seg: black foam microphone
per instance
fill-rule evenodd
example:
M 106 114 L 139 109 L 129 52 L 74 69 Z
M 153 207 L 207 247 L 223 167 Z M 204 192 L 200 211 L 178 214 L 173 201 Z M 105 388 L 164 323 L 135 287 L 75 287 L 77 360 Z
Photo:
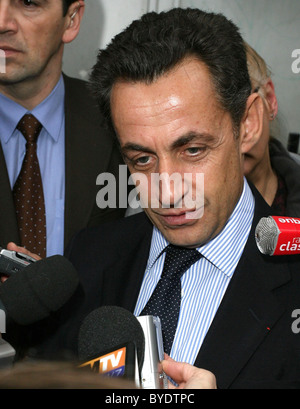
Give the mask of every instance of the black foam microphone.
M 28 325 L 48 317 L 51 313 L 59 310 L 71 297 L 74 293 L 79 283 L 78 273 L 70 262 L 63 256 L 55 255 L 30 264 L 19 272 L 10 276 L 4 283 L 0 285 L 0 300 L 2 305 L 0 308 L 4 310 L 8 318 L 21 325 Z
M 149 316 L 145 316 L 136 318 L 132 313 L 120 307 L 112 306 L 107 306 L 98 308 L 89 314 L 85 319 L 80 329 L 78 347 L 79 358 L 82 363 L 80 366 L 85 367 L 90 367 L 93 371 L 111 376 L 120 376 L 134 381 L 136 386 L 145 389 L 162 389 L 167 388 L 167 379 L 162 370 L 160 362 L 163 358 L 163 349 L 160 322 L 159 318 Z
M 143 331 L 141 326 L 137 320 L 130 312 L 123 308 L 114 306 L 104 306 L 93 311 L 85 318 L 79 332 L 78 351 L 79 358 L 82 363 L 81 367 L 86 366 L 90 366 L 93 371 L 112 376 L 120 376 L 134 381 L 137 386 L 140 382 L 139 376 L 142 364 L 143 364 L 145 343 Z

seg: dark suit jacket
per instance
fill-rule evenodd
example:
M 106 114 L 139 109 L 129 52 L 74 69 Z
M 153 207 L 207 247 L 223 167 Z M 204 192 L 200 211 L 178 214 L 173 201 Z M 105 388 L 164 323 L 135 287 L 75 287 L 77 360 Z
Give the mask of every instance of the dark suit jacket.
M 65 87 L 65 149 L 66 153 L 65 162 L 66 177 L 64 241 L 66 246 L 73 235 L 85 227 L 97 225 L 103 222 L 115 219 L 124 215 L 124 209 L 99 209 L 96 204 L 96 194 L 102 188 L 96 185 L 96 178 L 100 173 L 107 172 L 114 174 L 118 180 L 119 169 L 118 165 L 123 162 L 113 135 L 104 126 L 103 119 L 97 107 L 88 90 L 85 82 L 81 80 L 70 78 L 64 75 Z M 0 246 L 5 247 L 10 240 L 19 243 L 19 236 L 12 195 L 2 148 L 0 143 Z
M 195 365 L 211 371 L 216 375 L 219 388 L 287 388 L 300 387 L 300 335 L 292 332 L 292 312 L 300 307 L 300 256 L 271 257 L 262 255 L 256 247 L 254 230 L 260 218 L 270 214 L 270 208 L 254 188 L 256 204 L 254 220 L 251 233 L 242 256 L 230 284 L 197 357 Z M 133 312 L 138 296 L 147 262 L 152 234 L 152 225 L 143 212 L 93 229 L 85 229 L 71 243 L 67 255 L 80 274 L 81 284 L 77 292 L 65 308 L 61 317 L 60 328 L 53 333 L 43 345 L 34 350 L 37 357 L 42 350 L 44 357 L 56 357 L 59 349 L 67 348 L 76 353 L 79 329 L 83 319 L 89 312 L 103 305 L 115 305 L 123 307 Z

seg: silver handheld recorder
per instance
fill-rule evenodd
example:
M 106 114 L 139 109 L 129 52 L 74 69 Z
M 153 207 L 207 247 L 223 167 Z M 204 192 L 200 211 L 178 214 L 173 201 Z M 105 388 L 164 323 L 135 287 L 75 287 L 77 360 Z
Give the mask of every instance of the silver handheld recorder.
M 162 369 L 161 362 L 164 358 L 164 352 L 160 318 L 148 315 L 146 316 L 139 316 L 137 318 L 141 325 L 145 336 L 145 352 L 144 361 L 141 372 L 141 387 L 144 389 L 168 389 L 168 381 L 166 376 Z

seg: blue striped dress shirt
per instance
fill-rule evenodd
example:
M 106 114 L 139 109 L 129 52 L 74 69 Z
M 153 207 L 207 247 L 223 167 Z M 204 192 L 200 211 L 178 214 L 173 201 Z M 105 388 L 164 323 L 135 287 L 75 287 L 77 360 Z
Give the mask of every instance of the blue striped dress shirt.
M 230 218 L 220 234 L 208 243 L 196 249 L 204 256 L 182 276 L 182 299 L 178 324 L 170 356 L 177 361 L 193 364 L 233 275 L 243 251 L 250 232 L 254 213 L 254 198 L 246 179 L 244 179 L 244 188 L 241 196 Z M 159 230 L 154 226 L 150 251 L 144 278 L 134 313 L 137 317 L 146 304 L 157 284 L 162 272 L 165 256 L 164 248 L 169 244 Z

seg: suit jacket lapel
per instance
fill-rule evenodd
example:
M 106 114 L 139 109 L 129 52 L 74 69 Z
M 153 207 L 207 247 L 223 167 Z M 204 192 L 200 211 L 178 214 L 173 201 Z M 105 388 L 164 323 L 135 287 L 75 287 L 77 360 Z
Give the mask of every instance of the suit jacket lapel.
M 0 142 L 0 246 L 5 248 L 8 242 L 11 241 L 16 242 L 18 245 L 20 241 L 19 236 L 17 221 L 14 208 L 14 205 L 11 188 L 7 171 L 6 164 L 2 148 Z
M 273 258 L 260 254 L 255 242 L 255 228 L 260 218 L 267 215 L 269 211 L 268 207 L 262 206 L 267 212 L 261 211 L 260 199 L 255 194 L 257 206 L 254 221 L 247 245 L 217 313 L 196 360 L 195 365 L 212 371 L 216 375 L 219 388 L 228 388 L 247 362 L 258 346 L 268 335 L 272 327 L 284 312 L 271 291 L 290 280 L 290 275 L 286 263 L 280 263 Z

